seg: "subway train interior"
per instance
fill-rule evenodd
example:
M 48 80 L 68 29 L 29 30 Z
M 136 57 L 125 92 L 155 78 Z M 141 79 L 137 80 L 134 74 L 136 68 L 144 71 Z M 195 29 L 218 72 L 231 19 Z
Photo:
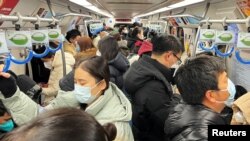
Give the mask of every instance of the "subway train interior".
M 0 140 L 7 141 L 55 141 L 59 140 L 86 141 L 173 141 L 196 140 L 212 140 L 219 136 L 231 136 L 244 137 L 249 137 L 250 128 L 236 128 L 229 125 L 250 125 L 250 119 L 250 48 L 250 0 L 0 0 Z M 209 125 L 226 125 L 217 129 L 210 129 Z M 244 130 L 235 134 L 226 133 L 230 128 L 236 131 Z M 223 128 L 225 132 L 220 132 Z

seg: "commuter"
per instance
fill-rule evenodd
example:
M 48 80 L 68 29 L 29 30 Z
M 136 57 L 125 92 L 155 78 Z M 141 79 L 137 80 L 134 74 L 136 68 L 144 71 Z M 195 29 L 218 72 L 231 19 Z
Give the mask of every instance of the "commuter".
M 79 47 L 78 46 L 77 41 L 79 37 L 80 39 L 81 35 L 80 31 L 76 30 L 78 29 L 74 29 L 72 30 L 71 30 L 67 32 L 65 37 L 66 39 L 66 41 L 64 43 L 64 47 L 63 47 L 65 52 L 68 53 L 69 53 L 74 56 L 75 56 Z
M 181 54 L 184 52 L 184 48 L 181 44 L 179 40 L 173 36 L 168 36 L 164 35 L 162 36 L 156 37 L 152 40 L 153 48 L 151 57 L 146 55 L 145 55 L 131 66 L 124 76 L 124 84 L 125 90 L 130 96 L 132 100 L 132 108 L 133 114 L 132 118 L 134 135 L 136 140 L 141 141 L 162 141 L 164 137 L 164 124 L 169 112 L 165 105 L 170 105 L 170 101 L 173 94 L 171 86 L 171 82 L 173 81 L 173 73 L 170 68 L 171 66 L 180 61 Z
M 8 111 L 9 111 L 15 122 L 18 125 L 29 122 L 33 118 L 37 116 L 40 112 L 44 111 L 58 108 L 63 107 L 79 107 L 96 118 L 99 123 L 104 124 L 110 122 L 116 125 L 117 131 L 117 136 L 115 141 L 133 141 L 133 135 L 129 123 L 132 117 L 131 104 L 118 87 L 112 83 L 109 82 L 110 77 L 109 68 L 104 58 L 95 56 L 84 60 L 80 60 L 75 67 L 74 79 L 75 83 L 73 92 L 69 92 L 59 91 L 57 96 L 50 104 L 45 107 L 42 107 L 38 105 L 27 96 L 21 92 L 17 86 L 15 81 L 8 73 L 4 73 L 0 71 L 0 83 L 5 84 L 9 87 L 0 87 L 0 98 Z
M 123 87 L 123 76 L 129 67 L 129 63 L 127 59 L 121 52 L 117 42 L 115 38 L 111 36 L 108 36 L 99 41 L 98 50 L 100 51 L 100 55 L 105 59 L 108 61 L 109 68 L 110 72 L 110 81 L 117 85 L 118 87 L 118 88 L 122 89 Z
M 101 31 L 93 40 L 93 42 L 94 46 L 98 48 L 98 44 L 101 39 L 109 35 L 110 34 L 106 31 Z
M 137 61 L 139 58 L 138 51 L 140 48 L 144 39 L 143 30 L 141 27 L 137 27 L 135 28 L 134 28 L 131 34 L 131 38 L 130 36 L 127 40 L 127 43 L 128 41 L 127 45 L 130 50 L 130 55 L 129 53 L 128 59 L 130 63 L 131 66 L 135 61 Z
M 59 89 L 60 89 L 59 84 L 59 80 L 63 78 L 63 65 L 62 56 L 60 51 L 59 51 L 55 53 L 56 54 L 50 53 L 41 59 L 44 63 L 44 66 L 49 69 L 51 70 L 50 73 L 49 79 L 47 84 L 44 85 L 43 83 L 42 88 L 42 93 L 45 97 L 43 102 L 46 106 L 51 100 L 53 100 L 57 94 Z M 66 52 L 65 53 L 66 72 L 66 74 L 72 71 L 75 61 L 74 57 L 70 54 Z M 51 43 L 53 43 L 52 41 Z
M 128 30 L 126 26 L 121 26 L 118 31 L 119 31 L 120 34 L 122 39 L 123 40 L 127 39 L 128 34 Z
M 127 46 L 127 40 L 123 39 L 122 38 L 121 34 L 117 31 L 114 31 L 109 34 L 112 36 L 117 40 L 119 48 L 120 48 L 122 54 L 127 57 L 129 53 L 129 50 Z
M 53 110 L 44 113 L 40 115 L 36 118 L 28 123 L 21 126 L 12 132 L 9 133 L 2 138 L 2 141 L 61 141 L 63 140 L 68 141 L 72 140 L 73 141 L 111 141 L 115 139 L 116 133 L 116 129 L 114 125 L 110 123 L 106 124 L 107 125 L 102 126 L 98 123 L 94 117 L 81 110 L 76 109 L 72 108 L 61 108 Z
M 96 55 L 97 48 L 95 48 L 90 37 L 86 36 L 85 36 L 78 38 L 77 42 L 79 46 L 79 49 L 77 55 L 75 56 L 76 60 L 76 61 L 82 59 L 80 58 L 85 58 L 83 57 L 87 58 L 92 57 Z
M 138 27 L 134 28 L 131 34 L 131 37 L 129 38 L 127 38 L 128 44 L 128 48 L 132 50 L 135 48 L 135 43 L 137 42 L 141 42 L 144 40 L 143 29 L 141 27 Z
M 208 140 L 208 125 L 225 125 L 226 123 L 225 119 L 220 115 L 221 111 L 227 106 L 231 106 L 233 102 L 235 94 L 235 87 L 232 81 L 228 77 L 226 71 L 225 65 L 222 59 L 214 56 L 201 55 L 201 56 L 191 59 L 187 60 L 177 71 L 175 75 L 176 79 L 176 84 L 179 91 L 182 97 L 183 101 L 172 109 L 166 121 L 165 126 L 166 140 L 176 141 L 183 140 Z

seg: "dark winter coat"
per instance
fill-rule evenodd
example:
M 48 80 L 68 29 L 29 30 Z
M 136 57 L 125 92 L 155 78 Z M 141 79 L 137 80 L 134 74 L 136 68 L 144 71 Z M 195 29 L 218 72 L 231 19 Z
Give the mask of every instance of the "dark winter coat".
M 173 80 L 172 75 L 172 71 L 161 64 L 157 60 L 152 59 L 148 56 L 142 56 L 142 58 L 138 61 L 132 64 L 130 68 L 126 74 L 125 73 L 124 86 L 126 91 L 130 96 L 132 100 L 132 108 L 133 114 L 132 118 L 134 135 L 137 140 L 142 141 L 162 141 L 164 137 L 164 124 L 169 112 L 168 110 L 168 106 L 170 103 L 171 98 L 173 94 L 172 89 L 170 83 Z
M 167 137 L 166 141 L 196 141 L 203 141 L 208 140 L 208 125 L 225 125 L 226 123 L 224 119 L 220 114 L 215 112 L 208 108 L 203 105 L 190 105 L 182 103 L 177 105 L 176 105 L 170 113 L 168 118 L 166 121 L 165 125 L 165 129 L 166 137 Z

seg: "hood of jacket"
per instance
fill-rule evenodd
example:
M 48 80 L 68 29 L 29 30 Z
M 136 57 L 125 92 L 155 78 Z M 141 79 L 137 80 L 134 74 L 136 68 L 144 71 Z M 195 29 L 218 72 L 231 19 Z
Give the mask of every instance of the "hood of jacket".
M 177 105 L 176 105 L 170 113 L 168 118 L 165 123 L 165 132 L 168 136 L 173 138 L 179 135 L 182 136 L 188 136 L 188 132 L 190 132 L 186 129 L 200 130 L 201 127 L 203 129 L 206 128 L 206 131 L 201 131 L 201 134 L 205 134 L 203 136 L 207 138 L 207 132 L 208 125 L 222 125 L 226 124 L 224 119 L 217 113 L 208 108 L 203 105 L 192 105 L 181 103 Z M 203 135 L 197 135 L 197 138 L 202 138 L 202 136 Z
M 76 61 L 82 58 L 86 58 L 96 56 L 97 48 L 93 47 L 94 48 L 87 49 L 86 51 L 82 51 L 76 54 L 75 59 L 76 57 Z
M 74 89 L 74 71 L 72 71 L 69 73 L 60 80 L 59 83 L 60 89 L 64 91 L 73 91 Z
M 172 89 L 170 83 L 172 81 L 173 77 L 173 72 L 169 69 L 164 66 L 155 60 L 146 55 L 145 54 L 142 58 L 132 64 L 131 66 L 125 74 L 124 77 L 124 84 L 125 88 L 128 93 L 133 94 L 139 89 L 143 87 L 147 82 L 154 79 L 162 81 L 165 85 L 169 91 L 171 93 L 172 93 Z
M 236 100 L 235 101 L 232 107 L 234 114 L 235 114 L 240 111 L 241 112 L 243 116 L 245 121 L 249 124 L 250 124 L 250 113 L 249 109 L 250 105 L 250 92 L 247 93 L 240 97 Z M 234 120 L 236 122 L 234 115 L 232 120 Z M 240 124 L 242 124 L 241 122 Z
M 109 87 L 102 96 L 101 96 L 93 103 L 87 107 L 85 111 L 90 114 L 94 116 L 100 123 L 115 122 L 120 122 L 125 121 L 127 122 L 131 120 L 132 116 L 132 112 L 131 105 L 129 101 L 118 87 L 114 84 L 110 82 Z
M 66 52 L 72 54 L 74 57 L 76 54 L 76 49 L 74 45 L 74 44 L 71 43 L 67 41 L 62 42 L 65 44 L 63 44 L 64 52 Z
M 124 73 L 122 72 L 126 72 L 129 67 L 129 62 L 127 58 L 120 52 L 119 52 L 116 57 L 112 60 L 111 59 L 108 63 L 108 65 L 113 67 L 117 69 L 118 71 Z

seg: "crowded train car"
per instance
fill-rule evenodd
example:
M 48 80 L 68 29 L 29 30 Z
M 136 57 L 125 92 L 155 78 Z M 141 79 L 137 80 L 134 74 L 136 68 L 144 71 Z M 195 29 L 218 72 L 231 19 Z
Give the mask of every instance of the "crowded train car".
M 232 137 L 243 141 L 249 140 L 250 134 L 250 66 L 250 0 L 0 0 L 0 141 L 189 141 L 225 139 Z

